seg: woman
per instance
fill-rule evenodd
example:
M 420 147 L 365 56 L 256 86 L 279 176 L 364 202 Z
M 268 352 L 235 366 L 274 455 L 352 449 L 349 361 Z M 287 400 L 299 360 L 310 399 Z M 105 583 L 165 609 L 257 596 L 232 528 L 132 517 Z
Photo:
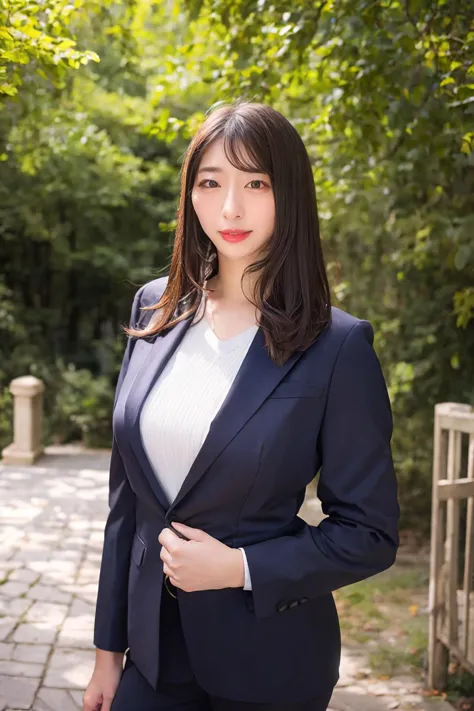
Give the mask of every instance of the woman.
M 84 711 L 157 711 L 163 709 L 209 710 L 324 711 L 339 676 L 340 632 L 332 591 L 391 567 L 398 546 L 398 501 L 390 444 L 392 425 L 390 405 L 369 322 L 332 308 L 320 241 L 314 185 L 309 159 L 298 133 L 282 115 L 261 103 L 238 103 L 213 110 L 192 140 L 183 167 L 177 231 L 169 275 L 141 286 L 134 298 L 128 342 L 117 386 L 113 417 L 114 437 L 110 473 L 110 511 L 106 525 L 95 622 L 96 665 L 84 699 Z M 310 526 L 297 516 L 307 487 L 320 469 L 318 492 L 326 517 L 319 526 Z

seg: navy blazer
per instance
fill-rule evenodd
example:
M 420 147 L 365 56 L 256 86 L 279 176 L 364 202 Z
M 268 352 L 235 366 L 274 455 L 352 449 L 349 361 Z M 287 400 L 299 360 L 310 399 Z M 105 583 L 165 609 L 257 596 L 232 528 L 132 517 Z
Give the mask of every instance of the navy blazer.
M 259 328 L 238 373 L 174 502 L 170 506 L 147 458 L 140 435 L 139 416 L 146 397 L 192 322 L 191 316 L 159 336 L 128 339 L 115 395 L 108 518 L 106 523 L 95 620 L 94 645 L 108 651 L 129 651 L 137 667 L 155 689 L 159 673 L 160 603 L 163 588 L 163 567 L 157 538 L 164 527 L 177 520 L 203 530 L 232 548 L 245 547 L 253 589 L 233 588 L 177 593 L 182 625 L 193 672 L 199 684 L 210 694 L 243 701 L 292 702 L 313 697 L 334 686 L 339 677 L 340 629 L 332 591 L 383 571 L 394 563 L 398 544 L 399 505 L 391 449 L 392 415 L 384 377 L 373 344 L 373 326 L 333 307 L 330 325 L 306 351 L 293 354 L 282 367 L 273 363 L 264 346 L 264 331 Z M 167 276 L 144 284 L 134 298 L 130 323 L 144 326 L 154 312 L 140 312 L 140 306 L 157 303 L 165 287 Z M 298 515 L 307 487 L 320 469 L 318 492 L 326 518 L 317 526 L 308 525 Z

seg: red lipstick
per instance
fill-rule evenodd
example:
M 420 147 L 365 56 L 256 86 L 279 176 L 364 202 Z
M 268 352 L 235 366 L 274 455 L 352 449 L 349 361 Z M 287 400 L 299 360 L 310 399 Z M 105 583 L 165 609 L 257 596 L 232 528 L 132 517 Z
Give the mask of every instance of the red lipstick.
M 244 240 L 252 232 L 248 231 L 239 230 L 233 229 L 235 230 L 227 230 L 219 231 L 223 239 L 229 242 L 239 242 Z

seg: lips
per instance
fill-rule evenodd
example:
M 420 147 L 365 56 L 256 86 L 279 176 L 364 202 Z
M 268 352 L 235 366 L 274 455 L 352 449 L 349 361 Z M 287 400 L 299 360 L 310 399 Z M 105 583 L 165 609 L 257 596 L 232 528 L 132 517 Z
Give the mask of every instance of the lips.
M 239 230 L 222 230 L 224 231 L 219 231 L 223 239 L 230 242 L 239 242 L 245 239 L 251 232 L 251 230 L 247 231 Z

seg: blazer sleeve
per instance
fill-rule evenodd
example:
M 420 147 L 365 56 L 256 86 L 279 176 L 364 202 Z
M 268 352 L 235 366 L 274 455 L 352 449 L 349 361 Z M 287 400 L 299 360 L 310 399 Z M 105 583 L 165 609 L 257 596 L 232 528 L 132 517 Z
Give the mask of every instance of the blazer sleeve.
M 266 617 L 286 610 L 291 603 L 298 604 L 377 574 L 394 563 L 399 542 L 398 533 L 399 509 L 396 480 L 390 445 L 393 427 L 391 407 L 381 367 L 373 346 L 373 329 L 369 321 L 358 321 L 347 334 L 339 351 L 330 381 L 326 406 L 318 442 L 321 464 L 318 492 L 326 518 L 317 526 L 305 524 L 297 534 L 284 536 L 245 547 L 252 583 L 253 606 L 256 617 Z
M 135 530 L 135 495 L 129 484 L 123 462 L 114 436 L 113 440 L 109 476 L 109 512 L 104 531 L 104 541 L 100 571 L 96 609 L 93 642 L 96 647 L 107 651 L 124 652 L 128 648 L 127 637 L 128 578 L 131 546 Z M 129 337 L 125 350 L 115 392 L 114 406 L 129 364 L 135 339 Z M 135 295 L 132 306 L 130 323 L 137 326 L 140 314 L 140 299 L 144 286 Z

